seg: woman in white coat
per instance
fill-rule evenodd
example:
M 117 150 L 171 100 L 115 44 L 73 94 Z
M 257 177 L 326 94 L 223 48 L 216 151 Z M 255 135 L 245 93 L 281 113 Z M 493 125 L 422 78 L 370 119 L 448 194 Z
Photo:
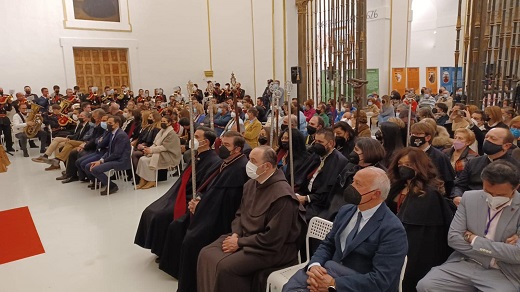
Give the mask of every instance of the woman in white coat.
M 139 184 L 137 185 L 137 189 L 148 189 L 156 186 L 156 180 L 157 170 L 177 166 L 182 158 L 180 146 L 180 139 L 173 129 L 171 125 L 172 120 L 170 116 L 164 116 L 161 120 L 161 129 L 156 136 L 153 145 L 149 147 L 145 147 L 143 151 L 145 155 L 140 158 L 137 167 L 137 174 L 141 177 Z

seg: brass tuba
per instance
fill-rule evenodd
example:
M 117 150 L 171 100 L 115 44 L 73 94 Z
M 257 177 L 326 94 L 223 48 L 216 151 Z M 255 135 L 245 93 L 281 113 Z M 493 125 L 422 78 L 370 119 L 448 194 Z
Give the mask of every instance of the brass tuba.
M 35 124 L 31 126 L 27 125 L 23 130 L 26 135 L 29 139 L 35 137 L 41 129 L 41 125 L 43 124 L 43 120 L 41 114 L 39 114 L 39 113 L 41 106 L 38 105 L 33 103 L 32 105 L 31 103 L 31 114 L 30 112 L 27 118 L 27 121 L 31 121 Z
M 64 114 L 68 113 L 70 107 L 72 103 L 65 98 L 63 98 L 60 103 L 60 111 L 63 115 Z

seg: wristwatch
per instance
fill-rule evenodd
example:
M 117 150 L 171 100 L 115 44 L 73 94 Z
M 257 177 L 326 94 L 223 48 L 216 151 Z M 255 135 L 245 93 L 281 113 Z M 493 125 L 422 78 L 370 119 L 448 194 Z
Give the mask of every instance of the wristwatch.
M 337 291 L 335 285 L 335 281 L 336 280 L 332 279 L 330 285 L 329 283 L 328 292 L 335 292 Z

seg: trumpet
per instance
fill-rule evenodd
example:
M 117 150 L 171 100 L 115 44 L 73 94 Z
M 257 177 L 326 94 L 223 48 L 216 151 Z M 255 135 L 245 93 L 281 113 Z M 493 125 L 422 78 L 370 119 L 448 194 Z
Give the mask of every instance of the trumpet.
M 1 96 L 0 97 L 0 104 L 2 105 L 6 103 L 11 103 L 13 100 L 13 96 L 11 95 L 3 95 Z

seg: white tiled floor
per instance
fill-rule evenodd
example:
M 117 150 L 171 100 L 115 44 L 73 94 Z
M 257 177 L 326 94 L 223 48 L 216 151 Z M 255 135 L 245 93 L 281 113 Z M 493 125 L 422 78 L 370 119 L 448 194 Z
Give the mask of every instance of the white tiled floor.
M 176 291 L 177 281 L 158 269 L 158 265 L 154 262 L 155 256 L 148 251 L 132 244 L 142 210 L 168 190 L 176 178 L 171 178 L 166 182 L 160 182 L 158 187 L 148 190 L 134 191 L 130 183 L 117 182 L 120 189 L 118 193 L 105 197 L 99 196 L 98 192 L 87 189 L 87 184 L 77 182 L 64 184 L 54 179 L 61 175 L 60 171 L 44 171 L 46 164 L 35 163 L 17 152 L 14 157 L 10 157 L 12 163 L 7 172 L 0 174 L 0 211 L 28 205 L 46 253 L 40 255 L 0 265 L 0 291 L 7 292 L 24 291 Z M 31 149 L 31 157 L 38 156 L 37 149 Z

